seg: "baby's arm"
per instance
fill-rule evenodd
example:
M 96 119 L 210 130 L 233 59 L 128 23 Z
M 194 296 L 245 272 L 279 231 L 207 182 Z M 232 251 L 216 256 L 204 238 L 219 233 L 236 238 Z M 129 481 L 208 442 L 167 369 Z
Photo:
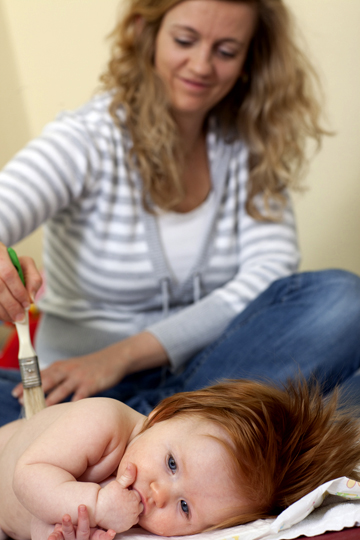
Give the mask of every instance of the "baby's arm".
M 121 532 L 128 529 L 137 522 L 143 508 L 137 491 L 128 489 L 136 479 L 136 466 L 129 467 L 121 477 L 102 488 L 100 482 L 115 472 L 122 457 L 127 443 L 142 416 L 119 402 L 98 398 L 92 398 L 72 404 L 31 444 L 18 461 L 15 471 L 13 484 L 15 493 L 22 504 L 37 518 L 47 523 L 54 524 L 60 522 L 64 514 L 69 514 L 73 523 L 77 523 L 77 509 L 80 504 L 87 505 L 91 527 L 99 526 Z
M 63 516 L 61 524 L 57 524 L 55 527 L 34 518 L 31 528 L 31 539 L 34 540 L 113 540 L 116 534 L 116 532 L 112 530 L 105 531 L 99 528 L 90 528 L 89 518 L 86 506 L 80 505 L 78 509 L 78 515 L 77 526 L 74 526 L 69 515 Z

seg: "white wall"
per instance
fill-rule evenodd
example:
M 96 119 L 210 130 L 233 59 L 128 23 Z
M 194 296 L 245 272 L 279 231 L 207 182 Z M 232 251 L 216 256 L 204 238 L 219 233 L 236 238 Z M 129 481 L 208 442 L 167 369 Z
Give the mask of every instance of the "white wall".
M 326 93 L 329 124 L 337 133 L 335 137 L 327 138 L 321 152 L 313 161 L 307 177 L 308 192 L 296 197 L 295 202 L 303 260 L 302 269 L 318 269 L 328 267 L 341 267 L 360 273 L 360 152 L 360 63 L 357 56 L 360 46 L 360 0 L 286 0 L 295 14 L 312 56 L 320 72 Z M 52 120 L 61 109 L 76 107 L 87 100 L 96 88 L 98 75 L 107 62 L 108 46 L 105 37 L 112 27 L 121 0 L 24 0 L 0 0 L 0 167 L 27 141 L 38 134 L 45 123 Z M 41 234 L 36 233 L 18 246 L 18 252 L 32 254 L 41 265 Z

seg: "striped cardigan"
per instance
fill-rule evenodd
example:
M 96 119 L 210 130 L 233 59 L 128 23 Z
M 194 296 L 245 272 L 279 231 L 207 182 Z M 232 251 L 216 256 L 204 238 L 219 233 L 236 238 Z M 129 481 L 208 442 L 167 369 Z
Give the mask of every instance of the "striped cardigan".
M 40 304 L 42 311 L 68 319 L 79 325 L 117 333 L 120 339 L 146 329 L 155 335 L 166 349 L 172 366 L 177 367 L 220 335 L 232 319 L 275 280 L 296 271 L 299 259 L 293 213 L 290 198 L 279 223 L 258 222 L 247 214 L 245 208 L 248 173 L 246 146 L 240 141 L 227 145 L 211 128 L 207 137 L 210 172 L 216 203 L 196 262 L 186 281 L 177 284 L 166 262 L 158 231 L 157 217 L 144 211 L 141 204 L 142 181 L 136 171 L 130 170 L 125 157 L 131 146 L 131 138 L 116 126 L 108 111 L 110 96 L 105 92 L 74 112 L 62 113 L 57 120 L 46 126 L 42 134 L 16 155 L 0 173 L 0 241 L 7 245 L 14 244 L 44 223 L 44 267 L 46 275 L 46 293 Z

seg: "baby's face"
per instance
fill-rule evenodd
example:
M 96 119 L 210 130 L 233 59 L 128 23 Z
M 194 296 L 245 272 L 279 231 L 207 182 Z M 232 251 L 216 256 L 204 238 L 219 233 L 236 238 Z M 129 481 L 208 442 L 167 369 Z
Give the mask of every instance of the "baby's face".
M 214 438 L 226 439 L 225 434 L 220 428 L 209 422 L 193 417 L 180 417 L 158 423 L 135 438 L 129 445 L 119 466 L 118 476 L 122 473 L 128 462 L 135 463 L 137 470 L 137 476 L 132 488 L 139 493 L 144 509 L 139 518 L 139 525 L 145 529 L 159 535 L 166 536 L 195 534 L 228 518 L 250 509 L 245 496 L 240 494 L 239 489 L 235 489 L 229 454 L 220 442 Z

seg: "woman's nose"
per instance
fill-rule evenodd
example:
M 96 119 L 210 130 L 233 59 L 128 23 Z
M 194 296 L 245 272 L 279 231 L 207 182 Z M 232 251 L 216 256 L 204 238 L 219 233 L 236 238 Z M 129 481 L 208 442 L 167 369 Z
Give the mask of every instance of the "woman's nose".
M 194 50 L 191 59 L 190 66 L 193 72 L 198 75 L 203 77 L 211 74 L 212 70 L 212 62 L 211 53 L 207 47 L 200 47 Z
M 154 481 L 155 482 L 151 482 L 150 486 L 152 494 L 152 498 L 154 503 L 156 507 L 161 508 L 162 508 L 167 504 L 169 497 L 169 491 L 165 484 Z

